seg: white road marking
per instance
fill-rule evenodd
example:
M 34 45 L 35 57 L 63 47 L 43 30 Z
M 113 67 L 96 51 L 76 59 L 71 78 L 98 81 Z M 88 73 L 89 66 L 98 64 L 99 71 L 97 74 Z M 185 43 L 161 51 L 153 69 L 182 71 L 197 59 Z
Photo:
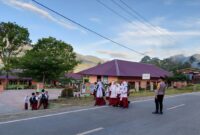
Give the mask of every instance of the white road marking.
M 22 119 L 15 120 L 3 122 L 0 122 L 0 125 L 5 124 L 17 122 L 25 121 L 34 119 L 43 118 L 55 116 L 66 114 L 74 113 L 79 112 L 90 110 L 93 110 L 106 107 L 108 106 L 102 106 L 100 107 L 96 107 L 83 109 L 70 111 L 58 113 L 46 115 L 34 117 Z
M 98 128 L 87 131 L 77 134 L 78 135 L 85 135 L 95 132 L 105 129 L 101 127 L 99 128 Z
M 40 116 L 28 118 L 21 119 L 8 121 L 4 122 L 0 122 L 0 125 L 12 123 L 24 121 L 36 119 L 49 117 L 63 115 L 63 114 L 67 114 L 79 112 L 91 110 L 94 110 L 102 108 L 108 107 L 110 106 L 103 106 L 99 107 L 95 107 L 83 109 L 76 110 L 64 112 L 52 114 Z M 166 98 L 172 98 L 180 96 L 189 95 L 194 94 L 192 93 L 184 93 L 186 94 L 182 94 L 171 96 L 166 96 Z M 139 103 L 153 100 L 155 99 L 148 99 L 144 100 L 133 101 L 130 103 Z
M 164 98 L 172 98 L 186 95 L 193 95 L 195 93 L 191 92 L 193 93 L 185 93 L 177 95 L 164 96 L 166 97 Z M 153 98 L 149 99 L 147 99 L 134 101 L 131 101 L 131 103 L 138 103 L 142 102 L 151 101 L 155 99 Z
M 185 104 L 181 104 L 176 106 L 174 106 L 166 109 L 169 110 L 175 109 L 180 107 L 185 106 Z

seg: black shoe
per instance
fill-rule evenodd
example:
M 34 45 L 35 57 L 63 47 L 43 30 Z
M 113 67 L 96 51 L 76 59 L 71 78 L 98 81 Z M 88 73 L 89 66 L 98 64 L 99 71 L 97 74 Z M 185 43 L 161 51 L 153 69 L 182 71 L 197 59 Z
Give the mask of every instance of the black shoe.
M 162 112 L 158 113 L 162 115 L 164 113 Z
M 156 111 L 154 112 L 151 113 L 153 114 L 158 114 L 158 112 Z

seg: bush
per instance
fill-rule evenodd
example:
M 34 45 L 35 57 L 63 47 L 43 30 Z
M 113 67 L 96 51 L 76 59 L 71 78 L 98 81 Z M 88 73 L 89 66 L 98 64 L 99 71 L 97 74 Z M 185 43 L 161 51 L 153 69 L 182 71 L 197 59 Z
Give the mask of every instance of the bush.
M 69 97 L 73 97 L 73 93 L 74 89 L 72 88 L 66 88 L 62 90 L 61 94 L 61 98 Z

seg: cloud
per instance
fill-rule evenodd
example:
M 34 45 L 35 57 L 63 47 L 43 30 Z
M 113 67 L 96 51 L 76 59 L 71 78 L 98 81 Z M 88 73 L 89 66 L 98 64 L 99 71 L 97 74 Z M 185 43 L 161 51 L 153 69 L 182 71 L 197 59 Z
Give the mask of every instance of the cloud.
M 117 58 L 115 57 L 122 58 L 129 58 L 129 55 L 127 53 L 119 52 L 112 51 L 104 50 L 97 50 L 99 51 L 95 51 L 100 54 L 104 54 L 108 55 L 112 58 Z
M 127 24 L 122 25 L 121 29 L 116 38 L 115 39 L 119 42 L 134 47 L 135 45 L 146 46 L 158 46 L 156 47 L 171 46 L 176 45 L 178 42 L 184 40 L 182 39 L 187 39 L 196 37 L 200 36 L 200 32 L 195 30 L 191 30 L 183 31 L 185 30 L 179 31 L 171 31 L 165 28 L 164 28 L 157 26 L 153 28 L 145 24 L 138 22 L 133 22 L 134 24 L 135 25 Z
M 167 21 L 167 17 L 161 16 L 157 16 L 159 17 L 156 17 L 152 20 L 150 22 L 151 24 L 156 25 L 161 25 Z
M 136 54 L 132 53 L 128 51 L 120 51 L 122 52 L 110 50 L 98 50 L 95 52 L 99 53 L 97 54 L 106 55 L 110 57 L 110 59 L 114 59 L 112 58 L 117 59 L 121 59 L 133 61 L 139 61 L 143 56 L 140 55 L 140 56 Z
M 170 5 L 182 3 L 183 5 L 192 6 L 199 6 L 200 5 L 200 1 L 198 0 L 163 0 L 163 3 L 166 5 Z
M 200 32 L 196 30 L 190 30 L 172 31 L 163 27 L 159 26 L 157 26 L 153 29 L 147 25 L 139 22 L 132 22 L 135 24 L 133 25 L 126 23 L 120 26 L 118 26 L 118 30 L 116 35 L 111 38 L 115 41 L 135 50 L 136 50 L 152 57 L 156 57 L 163 58 L 182 53 L 186 55 L 188 54 L 192 54 L 192 52 L 196 52 L 196 49 L 191 48 L 191 45 L 195 45 L 197 47 L 199 46 L 193 42 L 193 39 L 198 39 L 199 35 L 200 37 Z M 136 61 L 139 61 L 143 56 L 140 55 L 132 52 L 123 48 L 116 46 L 112 43 L 106 40 L 101 40 L 94 43 L 91 43 L 90 46 L 97 50 L 96 52 L 102 55 L 106 55 L 112 58 L 132 59 Z M 107 48 L 105 51 L 105 47 Z
M 200 5 L 200 1 L 198 0 L 187 0 L 189 1 L 185 1 L 187 5 L 192 6 L 199 6 Z
M 96 17 L 93 17 L 89 18 L 89 20 L 96 23 L 100 23 L 102 21 L 98 18 Z
M 183 21 L 181 20 L 173 22 L 173 24 L 177 26 L 178 27 L 180 27 L 184 29 L 195 30 L 200 29 L 200 18 L 198 17 L 189 17 L 187 18 Z
M 165 5 L 171 5 L 176 1 L 174 0 L 165 0 L 163 1 Z
M 36 6 L 31 3 L 24 2 L 21 0 L 1 0 L 3 3 L 10 6 L 18 9 L 22 9 L 30 11 L 37 14 L 42 17 L 58 24 L 62 26 L 67 29 L 74 30 L 79 30 L 79 27 L 76 26 L 72 24 L 61 19 L 58 19 L 53 16 L 48 12 Z M 81 29 L 80 31 L 82 31 Z

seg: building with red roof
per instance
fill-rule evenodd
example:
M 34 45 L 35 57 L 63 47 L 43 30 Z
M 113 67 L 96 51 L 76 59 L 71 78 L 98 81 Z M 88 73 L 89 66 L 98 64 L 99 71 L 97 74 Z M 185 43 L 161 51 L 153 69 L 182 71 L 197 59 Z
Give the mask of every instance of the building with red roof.
M 101 80 L 104 82 L 109 83 L 113 81 L 119 81 L 119 82 L 123 81 L 127 81 L 136 87 L 142 88 L 146 89 L 149 85 L 149 87 L 156 83 L 159 78 L 162 77 L 170 76 L 170 73 L 154 65 L 141 63 L 128 61 L 120 60 L 114 59 L 116 60 L 109 61 L 107 62 L 88 69 L 80 72 L 77 74 L 80 74 L 87 78 L 88 78 L 89 82 L 92 83 L 97 82 L 97 80 Z

